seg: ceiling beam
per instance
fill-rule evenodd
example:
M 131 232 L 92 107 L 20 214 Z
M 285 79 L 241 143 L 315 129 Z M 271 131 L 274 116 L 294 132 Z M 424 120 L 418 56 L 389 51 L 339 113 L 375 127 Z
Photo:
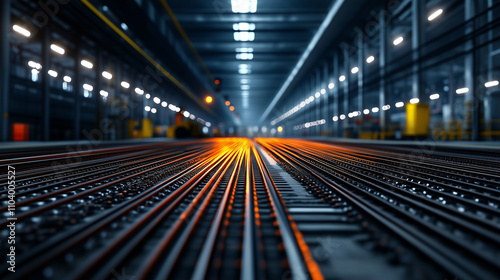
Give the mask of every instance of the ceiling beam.
M 263 23 L 268 22 L 272 23 L 281 22 L 291 23 L 320 22 L 322 21 L 326 14 L 324 13 L 295 14 L 260 14 L 199 14 L 195 15 L 191 14 L 175 14 L 178 21 L 182 23 L 198 22 L 205 23 L 212 23 L 229 22 L 231 23 L 243 21 L 257 23 Z

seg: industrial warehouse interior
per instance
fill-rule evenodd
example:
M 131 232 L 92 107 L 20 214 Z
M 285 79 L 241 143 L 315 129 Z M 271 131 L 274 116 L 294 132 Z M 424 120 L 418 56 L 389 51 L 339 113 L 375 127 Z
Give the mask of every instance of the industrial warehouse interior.
M 106 279 L 123 280 L 146 279 L 296 279 L 455 280 L 500 278 L 500 0 L 25 0 L 1 0 L 0 5 L 0 246 L 3 260 L 0 266 L 0 279 Z

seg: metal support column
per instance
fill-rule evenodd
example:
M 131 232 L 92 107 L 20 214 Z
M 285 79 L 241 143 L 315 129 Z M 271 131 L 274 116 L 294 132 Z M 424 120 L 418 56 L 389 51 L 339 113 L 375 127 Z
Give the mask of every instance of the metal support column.
M 97 52 L 96 78 L 95 84 L 94 98 L 96 106 L 96 110 L 95 115 L 96 119 L 95 124 L 96 122 L 96 129 L 99 129 L 101 120 L 103 117 L 103 104 L 102 100 L 103 100 L 100 94 L 100 90 L 102 89 L 103 81 L 102 73 L 104 69 L 103 66 L 104 65 L 102 49 L 98 47 Z
M 108 117 L 108 123 L 109 123 L 107 131 L 107 135 L 106 140 L 117 140 L 117 127 L 118 123 L 116 121 L 116 110 L 114 105 L 116 101 L 120 98 L 121 92 L 121 83 L 122 79 L 121 66 L 121 61 L 116 59 L 115 68 L 115 72 L 113 75 L 114 82 L 113 93 L 108 95 L 114 100 L 110 102 L 108 112 L 109 112 Z
M 315 87 L 314 92 L 314 98 L 315 98 L 314 102 L 315 112 L 315 116 L 313 120 L 311 121 L 315 121 L 321 119 L 321 98 L 316 98 L 316 93 L 320 91 L 321 85 L 321 72 L 320 68 L 317 68 L 315 73 L 316 79 Z M 321 126 L 317 126 L 313 129 L 315 130 L 315 136 L 319 136 L 321 132 Z
M 321 100 L 322 98 L 323 107 L 321 119 L 325 119 L 326 123 L 322 126 L 322 131 L 328 132 L 329 130 L 329 126 L 328 124 L 331 119 L 331 112 L 329 111 L 330 107 L 329 105 L 331 101 L 330 100 L 330 94 L 328 89 L 329 77 L 329 65 L 327 61 L 325 61 L 323 67 L 323 77 L 322 90 L 325 89 L 325 94 L 321 93 L 322 95 Z
M 358 39 L 357 46 L 358 44 L 358 69 L 359 69 L 357 74 L 358 76 L 358 97 L 357 104 L 358 110 L 362 113 L 358 116 L 361 120 L 357 133 L 358 133 L 358 138 L 362 137 L 361 136 L 362 129 L 363 125 L 363 121 L 364 97 L 364 61 L 365 45 L 363 41 L 363 37 L 362 34 L 359 34 Z
M 333 69 L 332 73 L 333 73 L 332 81 L 334 85 L 333 90 L 332 88 L 333 102 L 333 110 L 332 114 L 338 118 L 340 114 L 339 111 L 339 85 L 338 80 L 339 72 L 338 70 L 339 66 L 338 55 L 338 51 L 334 51 L 333 54 Z M 340 135 L 339 127 L 340 129 L 339 121 L 341 120 L 338 120 L 334 122 L 334 129 L 333 136 L 337 137 L 341 136 Z
M 465 71 L 465 85 L 469 90 L 465 95 L 464 106 L 465 104 L 465 118 L 463 126 L 463 131 L 472 133 L 469 140 L 476 141 L 480 140 L 479 134 L 480 126 L 479 114 L 480 110 L 479 106 L 479 89 L 476 88 L 476 68 L 475 57 L 476 53 L 475 46 L 475 39 L 473 38 L 464 43 L 466 52 L 464 65 Z M 475 14 L 475 0 L 465 0 L 465 21 L 471 20 Z M 467 36 L 474 32 L 475 26 L 475 21 L 473 20 L 466 25 L 465 34 Z
M 9 41 L 11 21 L 10 16 L 11 0 L 3 0 L 0 6 L 0 13 L 1 17 L 0 22 L 0 70 L 0 98 L 1 102 L 0 109 L 0 118 L 2 119 L 0 123 L 0 141 L 9 141 L 9 87 L 10 65 L 10 46 Z
M 349 70 L 349 50 L 346 48 L 344 48 L 343 51 L 344 60 L 343 67 L 345 78 L 344 82 L 342 82 L 344 91 L 344 95 L 343 110 L 345 115 L 345 119 L 342 121 L 343 125 L 343 138 L 347 135 L 349 135 L 349 138 L 353 136 L 348 134 L 345 133 L 350 129 L 349 123 L 349 119 L 348 115 L 349 111 L 349 100 L 350 96 L 349 91 L 349 80 L 348 76 Z
M 314 101 L 316 100 L 312 100 L 308 105 L 306 105 L 308 108 L 308 113 L 309 111 L 308 117 L 305 122 L 310 122 L 314 120 L 315 116 L 315 105 Z M 314 96 L 315 90 L 315 80 L 313 75 L 311 74 L 310 88 L 308 92 L 306 92 L 306 98 L 309 98 L 310 96 Z M 314 129 L 315 128 L 308 128 L 308 134 L 312 134 Z
M 379 122 L 380 132 L 384 132 L 387 126 L 387 111 L 382 110 L 382 106 L 386 105 L 386 101 L 387 97 L 386 92 L 386 70 L 385 68 L 387 56 L 387 28 L 385 20 L 384 13 L 380 13 L 379 20 L 379 24 L 380 28 L 379 33 L 380 38 L 379 49 L 379 115 Z M 384 133 L 380 134 L 383 135 Z
M 420 60 L 420 47 L 424 42 L 423 18 L 424 16 L 425 1 L 416 0 L 412 0 L 412 58 L 413 62 L 412 77 L 412 98 L 418 98 L 422 101 L 424 100 L 423 96 L 423 92 L 421 88 Z
M 493 41 L 495 37 L 493 33 L 494 28 L 490 28 L 492 29 L 488 31 L 488 36 L 487 36 L 489 44 L 488 43 L 487 52 L 488 57 L 487 62 L 487 81 L 491 81 L 494 80 L 493 73 L 494 73 L 493 68 L 493 56 L 494 46 Z M 486 93 L 485 93 L 483 102 L 484 114 L 483 119 L 486 127 L 488 125 L 492 125 L 491 122 L 493 118 L 493 112 L 494 108 L 492 108 L 492 92 L 495 90 L 490 89 L 486 89 Z M 492 23 L 493 19 L 494 19 L 493 10 L 489 10 L 487 14 L 487 22 L 488 24 Z M 487 8 L 490 9 L 493 7 L 493 0 L 487 0 Z M 493 140 L 491 138 L 487 140 Z
M 43 37 L 42 41 L 41 60 L 42 67 L 41 72 L 41 94 L 42 116 L 41 124 L 42 134 L 42 141 L 50 141 L 50 117 L 51 113 L 50 108 L 50 88 L 48 71 L 50 68 L 51 63 L 50 58 L 50 24 L 47 24 L 42 31 L 42 35 Z
M 81 45 L 82 43 L 80 38 L 78 37 L 76 41 L 76 44 L 74 60 L 74 76 L 75 74 L 73 87 L 74 101 L 74 123 L 73 127 L 74 131 L 74 136 L 75 140 L 80 140 L 81 130 L 80 124 L 81 122 L 81 109 L 82 87 L 83 84 L 81 80 L 81 66 L 80 64 L 82 59 L 81 52 Z M 95 85 L 96 91 L 99 86 Z

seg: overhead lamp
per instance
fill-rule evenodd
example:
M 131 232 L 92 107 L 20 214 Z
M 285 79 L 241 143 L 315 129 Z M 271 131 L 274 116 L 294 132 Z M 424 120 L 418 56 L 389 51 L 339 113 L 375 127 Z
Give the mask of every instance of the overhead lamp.
M 42 68 L 41 64 L 33 61 L 29 61 L 28 63 L 28 67 L 29 66 L 36 69 L 40 70 Z
M 151 107 L 149 106 L 145 106 L 145 111 L 149 112 L 151 109 Z
M 64 76 L 63 79 L 64 82 L 69 83 L 72 81 L 71 77 L 67 76 Z
M 416 104 L 419 103 L 419 98 L 412 98 L 412 100 L 411 98 L 409 102 L 412 104 Z
M 346 78 L 345 75 L 341 75 L 339 78 L 340 83 L 341 82 L 345 81 Z
M 462 88 L 460 88 L 456 90 L 457 95 L 458 94 L 462 94 L 470 92 L 468 91 L 470 90 L 466 87 Z
M 394 45 L 396 46 L 402 43 L 403 41 L 404 40 L 402 36 L 398 36 L 400 37 L 395 38 L 393 42 Z
M 233 13 L 255 13 L 257 10 L 257 0 L 231 0 L 231 4 Z
M 435 19 L 443 13 L 443 9 L 439 9 L 435 11 L 428 16 L 428 21 L 431 21 Z
M 160 98 L 156 97 L 154 97 L 153 100 L 154 103 L 158 104 L 162 103 L 161 102 Z
M 430 95 L 429 99 L 430 98 L 432 100 L 436 100 L 440 98 L 440 95 L 437 93 Z
M 372 113 L 376 113 L 379 112 L 379 108 L 378 107 L 374 107 L 371 109 Z
M 344 120 L 346 118 L 345 114 L 341 114 L 339 118 L 341 119 L 339 120 Z
M 85 67 L 86 68 L 91 69 L 93 68 L 93 64 L 89 61 L 84 59 L 84 60 L 81 61 L 81 65 Z
M 48 70 L 48 74 L 53 77 L 54 77 L 54 78 L 58 76 L 58 73 L 56 71 L 52 70 Z
M 335 85 L 333 84 L 335 83 L 329 83 L 328 87 L 329 89 L 333 89 Z
M 243 60 L 252 60 L 253 58 L 253 53 L 237 53 L 236 55 L 236 59 Z
M 320 92 L 316 92 L 315 94 L 315 98 L 319 98 L 320 96 Z
M 326 89 L 321 89 L 320 92 L 321 94 L 325 94 L 326 93 Z
M 162 101 L 164 102 L 161 102 L 161 106 L 163 107 L 167 107 L 168 103 L 166 101 Z
M 63 48 L 55 44 L 51 44 L 51 47 L 50 45 L 51 50 L 61 55 L 64 55 L 65 51 Z
M 499 81 L 498 80 L 495 80 L 487 82 L 483 85 L 488 88 L 491 87 L 497 86 L 499 85 Z
M 205 101 L 208 105 L 209 104 L 213 102 L 213 97 L 211 96 L 206 96 Z
M 130 85 L 128 82 L 124 81 L 123 82 L 122 80 L 121 85 L 123 88 L 127 89 L 131 86 Z
M 234 23 L 233 26 L 233 30 L 236 31 L 251 31 L 255 30 L 255 24 L 253 23 L 241 22 L 239 23 Z
M 396 105 L 395 106 L 398 108 L 400 108 L 404 106 L 404 102 L 398 102 L 394 104 Z
M 150 99 L 151 97 L 152 96 L 148 93 L 146 93 L 145 97 L 146 99 Z
M 366 62 L 368 63 L 372 63 L 375 59 L 374 56 L 370 56 L 366 58 Z
M 140 95 L 144 94 L 144 90 L 143 90 L 140 88 L 136 87 L 134 91 L 138 94 Z
M 83 84 L 83 88 L 88 91 L 92 91 L 93 90 L 93 86 L 92 86 L 88 84 Z
M 109 80 L 112 79 L 112 74 L 110 72 L 104 71 L 103 70 L 102 75 L 103 77 Z
M 234 32 L 234 40 L 237 41 L 254 41 L 255 37 L 255 33 L 253 32 L 244 31 L 240 31 L 238 32 Z
M 354 74 L 358 73 L 359 72 L 359 68 L 358 67 L 354 67 L 351 69 L 351 73 Z
M 103 90 L 101 90 L 100 93 L 100 95 L 104 97 L 108 97 L 109 93 L 107 91 Z
M 335 122 L 338 121 L 339 118 L 337 117 L 339 116 L 335 116 L 331 119 Z
M 151 111 L 151 113 L 155 114 L 157 111 L 157 109 L 156 108 L 152 108 Z
M 250 74 L 251 72 L 250 68 L 252 67 L 248 64 L 239 64 L 238 67 L 239 68 L 238 71 L 240 74 Z
M 364 109 L 363 112 L 366 116 L 367 115 L 370 113 L 370 110 L 368 109 Z
M 13 25 L 13 30 L 18 33 L 26 37 L 30 37 L 31 36 L 31 32 L 28 30 L 18 25 Z

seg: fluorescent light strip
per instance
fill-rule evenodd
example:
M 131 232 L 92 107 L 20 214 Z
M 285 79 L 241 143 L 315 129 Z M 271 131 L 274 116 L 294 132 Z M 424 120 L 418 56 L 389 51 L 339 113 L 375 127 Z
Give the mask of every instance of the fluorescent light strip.
M 244 31 L 240 31 L 238 32 L 234 32 L 234 40 L 237 41 L 244 41 L 242 42 L 249 41 L 254 41 L 255 37 L 255 33 L 253 32 Z
M 233 13 L 255 13 L 257 10 L 257 0 L 231 0 L 231 4 Z
M 112 79 L 112 74 L 110 72 L 104 71 L 103 70 L 102 75 L 103 77 L 109 80 Z
M 26 37 L 30 37 L 31 36 L 31 32 L 28 30 L 18 25 L 13 25 L 13 30 L 22 35 Z
M 59 54 L 63 55 L 65 54 L 65 50 L 61 47 L 57 45 L 53 44 L 52 43 L 50 47 L 51 49 L 51 50 Z
M 233 30 L 236 31 L 251 31 L 255 30 L 255 24 L 253 23 L 241 22 L 239 23 L 234 23 L 233 26 Z
M 404 40 L 404 38 L 400 36 L 394 39 L 393 44 L 397 46 L 397 45 L 401 44 Z
M 435 19 L 442 14 L 443 10 L 441 9 L 439 9 L 435 11 L 430 15 L 429 14 L 428 21 L 431 21 Z
M 92 69 L 93 68 L 93 64 L 90 62 L 86 60 L 82 60 L 81 63 L 81 65 L 89 69 Z
M 487 82 L 483 85 L 488 88 L 491 87 L 497 86 L 499 85 L 499 81 L 498 80 L 495 80 Z

